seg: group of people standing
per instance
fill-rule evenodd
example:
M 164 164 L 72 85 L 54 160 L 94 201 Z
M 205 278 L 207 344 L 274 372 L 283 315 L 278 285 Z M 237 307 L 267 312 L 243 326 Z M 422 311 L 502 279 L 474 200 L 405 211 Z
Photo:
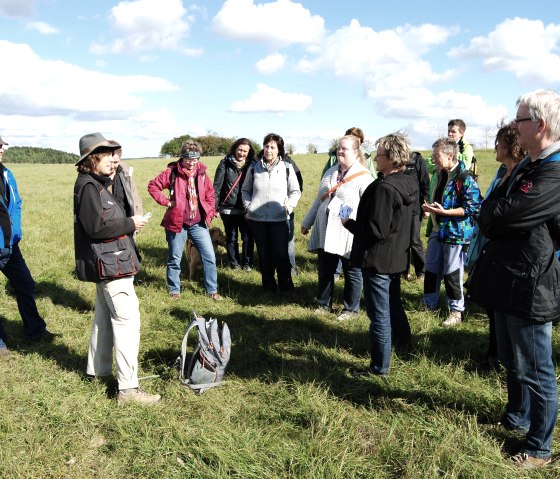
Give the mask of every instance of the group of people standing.
M 560 94 L 550 90 L 536 90 L 518 98 L 516 119 L 500 127 L 495 141 L 496 159 L 501 164 L 483 200 L 477 181 L 472 147 L 463 139 L 466 126 L 462 120 L 449 120 L 448 136 L 432 143 L 433 154 L 426 162 L 418 152 L 413 152 L 407 137 L 399 131 L 376 139 L 373 157 L 362 152 L 363 133 L 358 127 L 347 130 L 329 156 L 314 200 L 301 225 L 301 234 L 309 235 L 308 250 L 317 254 L 317 314 L 332 313 L 336 276 L 341 267 L 344 277 L 343 308 L 337 319 L 347 321 L 359 313 L 362 294 L 370 324 L 371 365 L 359 374 L 388 375 L 392 348 L 408 347 L 412 333 L 401 297 L 401 278 L 411 278 L 410 265 L 424 286 L 421 304 L 429 311 L 437 309 L 443 280 L 450 314 L 442 325 L 452 327 L 462 322 L 466 303 L 463 288 L 465 268 L 469 270 L 467 299 L 485 308 L 490 319 L 490 349 L 507 369 L 508 403 L 499 424 L 508 429 L 522 431 L 526 437 L 524 449 L 512 459 L 521 468 L 542 467 L 551 462 L 551 444 L 558 411 L 558 390 L 552 355 L 552 322 L 560 317 Z M 220 214 L 226 231 L 227 255 L 230 268 L 250 271 L 254 266 L 253 249 L 256 244 L 263 290 L 294 294 L 294 211 L 301 196 L 303 182 L 298 168 L 285 152 L 283 137 L 273 133 L 264 138 L 262 151 L 257 155 L 250 139 L 239 138 L 219 164 L 213 182 L 200 158 L 203 152 L 198 142 L 186 141 L 181 147 L 180 158 L 149 182 L 148 191 L 157 203 L 167 208 L 162 221 L 168 245 L 167 284 L 171 299 L 180 299 L 180 262 L 186 240 L 191 239 L 201 257 L 206 295 L 219 302 L 215 253 L 209 233 L 210 222 Z M 140 313 L 133 280 L 141 265 L 134 237 L 148 222 L 132 177 L 132 169 L 120 163 L 121 145 L 93 132 L 79 139 L 78 177 L 74 189 L 74 227 L 77 278 L 96 283 L 95 311 L 89 346 L 87 372 L 90 376 L 112 375 L 113 352 L 117 361 L 118 403 L 155 404 L 161 396 L 143 391 L 138 384 L 138 353 L 140 337 Z M 53 339 L 34 307 L 34 283 L 17 244 L 21 238 L 20 200 L 14 178 L 0 161 L 0 267 L 14 287 L 26 334 L 31 340 Z M 419 237 L 422 218 L 427 220 L 427 248 L 425 258 Z M 5 334 L 0 325 L 0 355 L 6 355 Z M 5 143 L 0 137 L 0 159 Z

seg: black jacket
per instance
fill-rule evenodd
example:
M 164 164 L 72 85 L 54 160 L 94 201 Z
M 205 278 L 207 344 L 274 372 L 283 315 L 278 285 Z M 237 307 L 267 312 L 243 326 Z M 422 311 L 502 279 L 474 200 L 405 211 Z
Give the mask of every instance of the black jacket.
M 411 225 L 413 209 L 418 197 L 418 183 L 415 178 L 402 172 L 398 172 L 385 177 L 380 176 L 366 188 L 362 196 L 357 211 L 356 220 L 348 220 L 344 226 L 353 234 L 354 238 L 350 260 L 352 265 L 363 268 L 372 268 L 377 274 L 390 274 L 399 273 L 406 270 L 407 264 L 407 252 L 410 246 L 411 238 Z
M 489 240 L 485 245 L 469 276 L 467 297 L 478 304 L 492 310 L 514 314 L 538 322 L 547 322 L 560 317 L 560 263 L 555 254 L 556 245 L 560 239 L 560 153 L 531 162 L 528 158 L 522 161 L 513 173 L 508 186 L 495 189 L 482 204 L 478 221 L 481 230 Z
M 77 178 L 74 189 L 74 237 L 77 278 L 83 281 L 101 282 L 92 247 L 92 244 L 126 235 L 132 235 L 136 229 L 133 219 L 126 217 L 124 210 L 118 203 L 114 196 L 106 189 L 112 180 L 92 174 L 80 174 Z M 133 244 L 133 249 L 136 250 L 131 236 L 128 237 Z
M 241 190 L 247 171 L 250 166 L 250 161 L 246 162 L 243 168 L 240 171 L 236 166 L 232 155 L 226 155 L 220 162 L 216 170 L 213 184 L 215 193 L 215 209 L 218 213 L 221 210 L 228 210 L 233 214 L 243 214 L 244 210 L 242 200 Z M 239 177 L 239 180 L 233 189 L 232 188 Z M 226 198 L 231 189 L 231 194 Z
M 406 166 L 405 173 L 417 179 L 419 188 L 418 202 L 414 206 L 414 214 L 419 215 L 421 211 L 421 207 L 424 202 L 429 200 L 429 193 L 430 179 L 425 160 L 420 152 L 414 151 L 411 155 L 411 162 Z

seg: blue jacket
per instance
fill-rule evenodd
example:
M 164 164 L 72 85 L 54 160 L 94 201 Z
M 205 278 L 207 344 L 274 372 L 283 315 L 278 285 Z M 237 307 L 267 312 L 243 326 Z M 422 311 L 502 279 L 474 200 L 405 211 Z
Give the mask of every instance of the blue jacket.
M 11 231 L 10 244 L 6 246 L 3 231 L 0 235 L 0 248 L 12 247 L 22 239 L 21 212 L 21 207 L 22 201 L 19 195 L 16 181 L 11 171 L 2 164 L 0 162 L 1 179 L 4 185 L 4 195 L 0 201 L 0 208 L 6 209 L 11 221 Z
M 464 163 L 459 160 L 457 168 L 450 172 L 448 180 L 443 190 L 443 196 L 440 203 L 445 210 L 462 207 L 466 214 L 462 217 L 436 216 L 439 229 L 438 238 L 440 242 L 452 244 L 468 244 L 473 234 L 475 222 L 474 219 L 478 214 L 482 200 L 481 193 L 475 178 L 470 174 L 465 177 L 462 181 L 458 181 L 460 175 L 465 169 Z M 435 172 L 430 185 L 430 199 L 434 202 L 434 194 L 437 186 L 438 178 Z M 426 235 L 429 236 L 432 229 L 432 219 L 431 215 L 428 221 Z

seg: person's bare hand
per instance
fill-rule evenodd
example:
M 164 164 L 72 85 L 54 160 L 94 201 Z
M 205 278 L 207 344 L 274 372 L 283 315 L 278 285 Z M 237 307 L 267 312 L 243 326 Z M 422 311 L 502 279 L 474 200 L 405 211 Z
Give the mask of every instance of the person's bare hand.
M 146 224 L 147 223 L 147 219 L 144 219 L 144 217 L 140 215 L 136 215 L 131 217 L 134 222 L 136 231 L 140 231 Z

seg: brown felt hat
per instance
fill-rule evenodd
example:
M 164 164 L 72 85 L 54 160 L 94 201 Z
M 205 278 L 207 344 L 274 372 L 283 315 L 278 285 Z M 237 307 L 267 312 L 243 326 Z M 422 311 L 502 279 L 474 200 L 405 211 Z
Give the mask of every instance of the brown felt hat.
M 115 150 L 121 147 L 117 142 L 107 140 L 101 133 L 97 132 L 96 133 L 92 133 L 82 136 L 79 141 L 80 157 L 79 161 L 76 164 L 76 166 L 88 156 L 94 152 L 99 148 L 105 148 Z

